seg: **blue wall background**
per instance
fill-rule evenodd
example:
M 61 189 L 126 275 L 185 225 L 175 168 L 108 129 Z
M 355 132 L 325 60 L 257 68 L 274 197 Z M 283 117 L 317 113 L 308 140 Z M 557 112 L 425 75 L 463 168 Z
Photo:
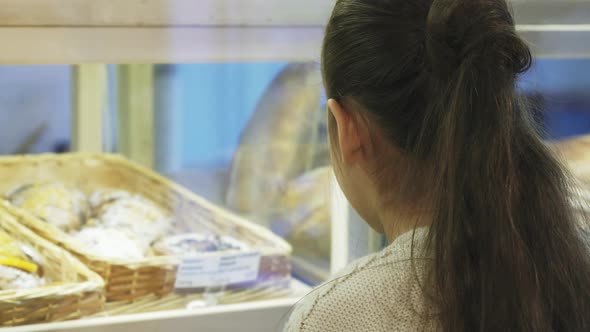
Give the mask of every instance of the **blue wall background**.
M 544 95 L 545 111 L 545 127 L 547 134 L 547 138 L 555 139 L 582 134 L 590 133 L 590 59 L 567 60 L 555 59 L 543 59 L 537 61 L 531 70 L 521 78 L 521 87 L 528 93 L 540 92 Z
M 163 111 L 179 113 L 180 123 L 172 131 L 178 135 L 180 164 L 184 168 L 216 167 L 228 163 L 236 147 L 241 132 L 255 108 L 258 100 L 272 80 L 286 64 L 282 63 L 235 63 L 231 64 L 189 64 L 175 65 L 173 71 L 179 87 L 177 102 L 173 103 L 174 107 Z M 69 140 L 70 112 L 70 66 L 0 66 L 0 154 L 8 154 L 42 123 L 48 123 L 48 128 L 40 142 L 34 147 L 33 152 L 51 151 L 57 143 Z M 546 113 L 546 127 L 549 137 L 557 138 L 590 132 L 590 59 L 576 60 L 539 60 L 528 74 L 521 79 L 521 88 L 529 93 L 539 91 L 545 95 Z
M 240 134 L 256 107 L 258 101 L 272 80 L 286 64 L 282 63 L 267 63 L 261 64 L 250 63 L 246 64 L 198 64 L 178 65 L 177 72 L 182 83 L 181 88 L 182 150 L 183 164 L 189 167 L 206 167 L 229 162 L 239 141 Z

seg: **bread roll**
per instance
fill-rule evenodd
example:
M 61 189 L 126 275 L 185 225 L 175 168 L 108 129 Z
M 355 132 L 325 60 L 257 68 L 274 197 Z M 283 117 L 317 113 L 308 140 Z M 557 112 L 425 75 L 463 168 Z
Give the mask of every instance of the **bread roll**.
M 50 182 L 45 182 L 25 185 L 19 188 L 9 196 L 9 200 L 15 205 L 24 209 L 54 226 L 66 232 L 70 232 L 80 228 L 86 216 L 87 210 L 87 201 L 85 195 L 80 191 L 60 183 Z

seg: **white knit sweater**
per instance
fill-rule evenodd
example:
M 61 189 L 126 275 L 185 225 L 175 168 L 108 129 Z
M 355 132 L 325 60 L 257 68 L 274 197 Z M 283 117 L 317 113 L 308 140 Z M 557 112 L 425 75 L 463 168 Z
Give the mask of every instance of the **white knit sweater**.
M 436 320 L 428 317 L 428 309 L 421 291 L 425 275 L 425 266 L 433 260 L 425 251 L 423 243 L 428 228 L 421 228 L 402 235 L 381 252 L 363 258 L 347 267 L 333 279 L 317 288 L 300 302 L 295 308 L 285 328 L 287 332 L 349 332 L 412 331 L 436 331 Z M 412 255 L 412 238 L 414 264 L 409 260 Z

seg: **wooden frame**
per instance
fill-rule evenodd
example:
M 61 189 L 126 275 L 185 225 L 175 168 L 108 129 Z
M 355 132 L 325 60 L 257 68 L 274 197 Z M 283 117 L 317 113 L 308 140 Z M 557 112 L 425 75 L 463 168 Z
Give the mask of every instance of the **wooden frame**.
M 176 28 L 84 27 L 73 28 L 69 27 L 0 27 L 0 42 L 11 47 L 6 47 L 0 55 L 0 63 L 11 64 L 50 64 L 95 63 L 127 64 L 134 63 L 180 63 L 203 62 L 257 62 L 318 61 L 323 31 L 322 27 L 275 27 L 271 28 L 259 27 L 180 27 Z
M 251 0 L 90 0 L 0 0 L 0 20 L 2 26 L 73 27 L 98 27 L 102 26 L 135 27 L 207 26 L 324 26 L 335 0 L 307 0 L 285 1 Z
M 79 152 L 99 153 L 103 151 L 103 113 L 107 106 L 107 70 L 106 65 L 94 64 L 88 64 L 84 65 L 72 65 L 72 120 L 71 127 L 73 150 Z
M 117 108 L 118 124 L 117 128 L 118 136 L 118 151 L 130 159 L 152 169 L 154 165 L 154 142 L 155 138 L 154 133 L 154 73 L 152 65 L 144 64 L 133 64 L 131 65 L 117 65 Z
M 251 0 L 78 0 L 0 0 L 0 20 L 2 26 L 55 27 L 166 27 L 193 26 L 307 26 L 322 26 L 326 23 L 335 0 L 307 0 L 285 1 Z M 566 24 L 571 25 L 588 23 L 586 19 L 590 13 L 590 7 L 587 0 L 568 0 L 564 1 L 546 0 L 511 0 L 511 4 L 514 10 L 516 21 L 520 24 Z
M 81 0 L 0 0 L 0 41 L 9 46 L 0 55 L 0 63 L 49 64 L 64 63 L 152 63 L 288 61 L 318 61 L 323 28 L 333 5 L 333 0 L 270 1 L 264 0 Z
M 257 0 L 29 0 L 0 0 L 0 42 L 7 46 L 0 55 L 0 63 L 48 64 L 59 63 L 154 63 L 292 61 L 318 61 L 324 26 L 327 22 L 334 0 L 301 0 L 279 1 Z M 590 43 L 578 42 L 590 36 L 590 25 L 586 23 L 584 13 L 590 13 L 590 3 L 580 0 L 569 0 L 564 4 L 548 0 L 529 1 L 514 0 L 513 4 L 519 31 L 532 46 L 537 57 L 581 58 L 590 56 Z

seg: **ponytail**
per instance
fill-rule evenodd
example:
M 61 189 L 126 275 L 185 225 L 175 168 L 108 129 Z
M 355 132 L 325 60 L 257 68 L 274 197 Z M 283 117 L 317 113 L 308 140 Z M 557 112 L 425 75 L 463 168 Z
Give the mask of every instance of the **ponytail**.
M 323 53 L 323 69 L 327 93 L 352 97 L 367 109 L 390 134 L 392 142 L 403 151 L 412 171 L 406 178 L 406 188 L 420 182 L 428 209 L 434 215 L 427 242 L 435 257 L 431 270 L 431 299 L 435 302 L 442 331 L 590 331 L 590 254 L 579 229 L 570 202 L 570 188 L 567 173 L 541 140 L 527 109 L 520 100 L 516 87 L 517 75 L 529 69 L 533 60 L 529 48 L 517 35 L 508 6 L 504 0 L 381 0 L 339 0 L 326 31 Z
M 430 235 L 435 255 L 434 279 L 445 331 L 584 331 L 590 329 L 588 311 L 577 314 L 581 308 L 588 309 L 590 291 L 588 287 L 589 270 L 586 248 L 581 241 L 568 200 L 568 188 L 564 170 L 541 141 L 517 96 L 515 83 L 517 75 L 530 67 L 531 56 L 528 48 L 515 33 L 514 24 L 504 1 L 459 1 L 435 0 L 428 15 L 426 51 L 433 68 L 430 112 L 437 114 L 439 125 L 432 154 L 434 169 L 432 199 L 435 216 Z M 574 265 L 578 259 L 582 262 L 582 269 Z

